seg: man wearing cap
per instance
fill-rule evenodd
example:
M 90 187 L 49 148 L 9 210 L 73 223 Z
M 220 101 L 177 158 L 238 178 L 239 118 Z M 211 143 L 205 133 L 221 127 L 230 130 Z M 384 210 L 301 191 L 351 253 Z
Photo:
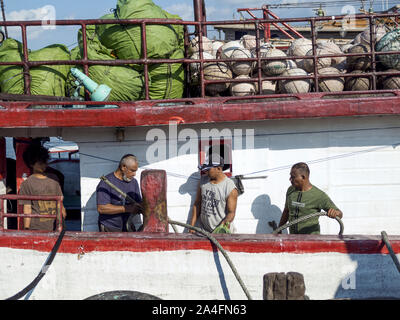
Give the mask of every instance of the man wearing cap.
M 192 226 L 195 226 L 196 222 L 198 227 L 205 231 L 217 233 L 222 228 L 230 233 L 232 229 L 232 225 L 235 215 L 238 193 L 234 182 L 225 175 L 223 171 L 224 162 L 222 157 L 216 154 L 211 154 L 202 166 L 198 166 L 202 173 L 208 173 L 201 178 L 193 208 L 191 223 Z M 189 230 L 193 233 L 195 231 Z

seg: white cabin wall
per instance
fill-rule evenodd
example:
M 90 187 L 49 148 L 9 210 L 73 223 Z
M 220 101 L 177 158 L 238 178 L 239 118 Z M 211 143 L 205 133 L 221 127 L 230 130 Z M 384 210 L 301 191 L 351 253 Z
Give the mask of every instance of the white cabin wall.
M 360 117 L 348 118 L 280 120 L 216 124 L 178 125 L 178 133 L 187 128 L 194 129 L 199 136 L 201 129 L 229 129 L 233 133 L 233 129 L 242 129 L 243 135 L 246 129 L 254 129 L 255 135 L 253 150 L 238 149 L 233 145 L 233 175 L 250 173 L 265 170 L 254 175 L 268 175 L 268 179 L 256 180 L 244 180 L 245 193 L 239 197 L 235 225 L 238 233 L 271 233 L 268 222 L 273 220 L 278 223 L 284 206 L 286 190 L 289 186 L 289 169 L 294 163 L 302 161 L 309 163 L 311 174 L 311 182 L 326 192 L 344 213 L 345 234 L 379 234 L 382 230 L 397 234 L 400 226 L 400 217 L 397 211 L 400 204 L 399 194 L 400 170 L 400 146 L 393 149 L 392 145 L 400 143 L 400 117 L 391 116 L 383 117 Z M 97 231 L 97 217 L 95 191 L 100 175 L 114 171 L 120 158 L 124 153 L 133 153 L 139 158 L 140 168 L 137 177 L 140 183 L 140 171 L 149 168 L 166 170 L 168 180 L 167 193 L 168 214 L 171 219 L 188 222 L 191 214 L 191 206 L 194 200 L 198 178 L 197 168 L 198 160 L 197 151 L 186 155 L 168 157 L 162 161 L 147 161 L 146 152 L 150 146 L 154 145 L 154 141 L 146 141 L 146 134 L 155 127 L 125 128 L 125 141 L 116 142 L 115 128 L 63 129 L 63 139 L 78 143 L 80 152 L 83 231 Z M 321 234 L 336 234 L 339 230 L 337 222 L 325 217 L 320 217 Z M 168 126 L 159 126 L 165 133 L 168 139 Z M 177 147 L 178 152 L 185 142 L 179 142 Z

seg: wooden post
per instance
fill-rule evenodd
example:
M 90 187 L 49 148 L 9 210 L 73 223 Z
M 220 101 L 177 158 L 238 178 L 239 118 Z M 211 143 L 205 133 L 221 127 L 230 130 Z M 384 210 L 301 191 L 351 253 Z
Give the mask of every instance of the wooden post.
M 283 273 L 268 273 L 264 275 L 263 280 L 263 300 L 304 300 L 309 298 L 305 294 L 305 289 L 304 278 L 302 274 L 295 272 L 288 272 L 287 274 Z
M 151 170 L 144 170 L 141 174 L 141 191 L 142 193 L 144 213 L 143 218 L 143 232 L 168 232 L 167 198 L 166 190 L 167 190 L 166 170 Z

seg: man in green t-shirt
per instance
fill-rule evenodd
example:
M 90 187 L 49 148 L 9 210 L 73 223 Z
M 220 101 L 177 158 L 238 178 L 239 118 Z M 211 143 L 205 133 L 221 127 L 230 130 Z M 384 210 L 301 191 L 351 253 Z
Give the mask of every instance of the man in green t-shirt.
M 303 216 L 318 212 L 322 210 L 327 211 L 328 217 L 333 218 L 337 217 L 342 218 L 343 214 L 332 201 L 327 194 L 311 184 L 309 179 L 310 171 L 308 165 L 305 163 L 301 162 L 292 166 L 290 174 L 290 181 L 292 185 L 288 189 L 286 195 L 285 207 L 283 211 L 279 226 L 284 225 L 289 219 L 289 222 L 299 218 Z M 320 234 L 320 227 L 317 216 L 291 226 L 289 230 L 291 234 Z

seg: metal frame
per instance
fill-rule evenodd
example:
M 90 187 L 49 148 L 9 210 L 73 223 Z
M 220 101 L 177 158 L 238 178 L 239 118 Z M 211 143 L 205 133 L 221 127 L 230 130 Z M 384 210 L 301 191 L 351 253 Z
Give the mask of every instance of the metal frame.
M 37 127 L 56 126 L 60 127 L 81 126 L 133 126 L 138 125 L 134 118 L 142 108 L 170 104 L 170 111 L 183 106 L 198 106 L 205 103 L 222 107 L 218 104 L 229 101 L 238 102 L 264 103 L 263 108 L 269 107 L 260 97 L 267 98 L 267 102 L 272 102 L 274 97 L 278 101 L 287 98 L 297 100 L 309 99 L 315 101 L 316 97 L 313 93 L 301 94 L 276 94 L 265 96 L 261 96 L 262 80 L 312 79 L 315 84 L 321 79 L 334 77 L 336 75 L 318 75 L 317 59 L 327 57 L 371 56 L 372 64 L 372 71 L 360 74 L 337 74 L 341 77 L 372 77 L 372 90 L 365 92 L 357 92 L 321 93 L 320 99 L 327 95 L 341 97 L 345 97 L 349 95 L 359 94 L 360 98 L 372 94 L 378 97 L 390 92 L 397 100 L 398 90 L 377 90 L 377 77 L 383 75 L 400 75 L 400 72 L 376 72 L 376 57 L 382 54 L 400 54 L 400 51 L 384 52 L 375 52 L 374 46 L 371 46 L 371 52 L 363 54 L 356 53 L 350 54 L 316 56 L 316 35 L 315 28 L 317 22 L 330 21 L 334 17 L 327 16 L 323 17 L 255 20 L 256 39 L 256 48 L 257 54 L 256 58 L 232 59 L 213 59 L 205 60 L 202 51 L 203 45 L 202 36 L 206 34 L 207 25 L 248 24 L 249 20 L 233 21 L 205 21 L 205 8 L 198 4 L 195 8 L 195 18 L 199 21 L 185 21 L 169 19 L 152 19 L 118 20 L 120 24 L 131 25 L 140 25 L 142 32 L 142 46 L 143 58 L 135 60 L 114 60 L 108 61 L 88 60 L 86 26 L 96 24 L 115 24 L 116 20 L 111 19 L 65 20 L 55 20 L 55 25 L 65 26 L 80 25 L 82 29 L 83 51 L 83 60 L 28 61 L 27 26 L 40 26 L 43 21 L 14 21 L 0 22 L 0 26 L 21 26 L 23 49 L 23 60 L 18 62 L 0 62 L 0 65 L 19 65 L 23 67 L 24 75 L 25 93 L 30 94 L 30 68 L 42 65 L 82 65 L 87 75 L 90 65 L 111 65 L 144 64 L 145 100 L 128 102 L 109 102 L 117 108 L 113 109 L 91 109 L 99 104 L 88 101 L 78 102 L 87 108 L 82 110 L 68 110 L 76 101 L 64 101 L 60 102 L 47 100 L 6 102 L 0 102 L 0 113 L 7 113 L 0 122 L 0 127 Z M 310 56 L 287 56 L 284 60 L 297 59 L 314 59 L 314 74 L 306 76 L 289 76 L 263 77 L 261 63 L 265 61 L 282 60 L 281 56 L 265 58 L 260 56 L 260 25 L 275 23 L 291 23 L 294 22 L 309 22 L 311 27 L 313 48 L 314 54 Z M 189 63 L 200 63 L 200 97 L 164 100 L 149 100 L 149 89 L 148 66 L 154 63 L 186 63 L 186 72 L 189 72 Z M 185 29 L 185 51 L 191 35 L 187 30 L 187 26 L 194 26 L 196 30 L 195 34 L 199 37 L 200 59 L 151 59 L 147 58 L 146 41 L 146 26 L 151 24 L 172 24 L 183 25 Z M 205 80 L 203 67 L 206 62 L 229 62 L 231 61 L 248 61 L 257 62 L 257 78 L 248 79 L 210 80 Z M 249 97 L 207 97 L 205 88 L 208 84 L 217 83 L 235 83 L 237 82 L 249 82 L 258 83 L 258 95 Z M 374 36 L 373 29 L 376 19 L 388 17 L 398 17 L 400 13 L 389 13 L 387 14 L 355 15 L 355 19 L 368 19 L 370 24 L 370 40 L 374 43 Z M 81 122 L 63 116 L 67 115 L 78 114 Z M 165 117 L 158 123 L 149 118 L 149 123 L 164 124 L 166 120 Z M 43 106 L 45 110 L 31 108 L 36 105 Z M 32 122 L 39 114 L 42 121 Z M 346 16 L 338 16 L 333 19 L 340 20 Z M 318 85 L 315 85 L 315 93 L 319 93 Z M 199 4 L 201 0 L 194 0 Z

